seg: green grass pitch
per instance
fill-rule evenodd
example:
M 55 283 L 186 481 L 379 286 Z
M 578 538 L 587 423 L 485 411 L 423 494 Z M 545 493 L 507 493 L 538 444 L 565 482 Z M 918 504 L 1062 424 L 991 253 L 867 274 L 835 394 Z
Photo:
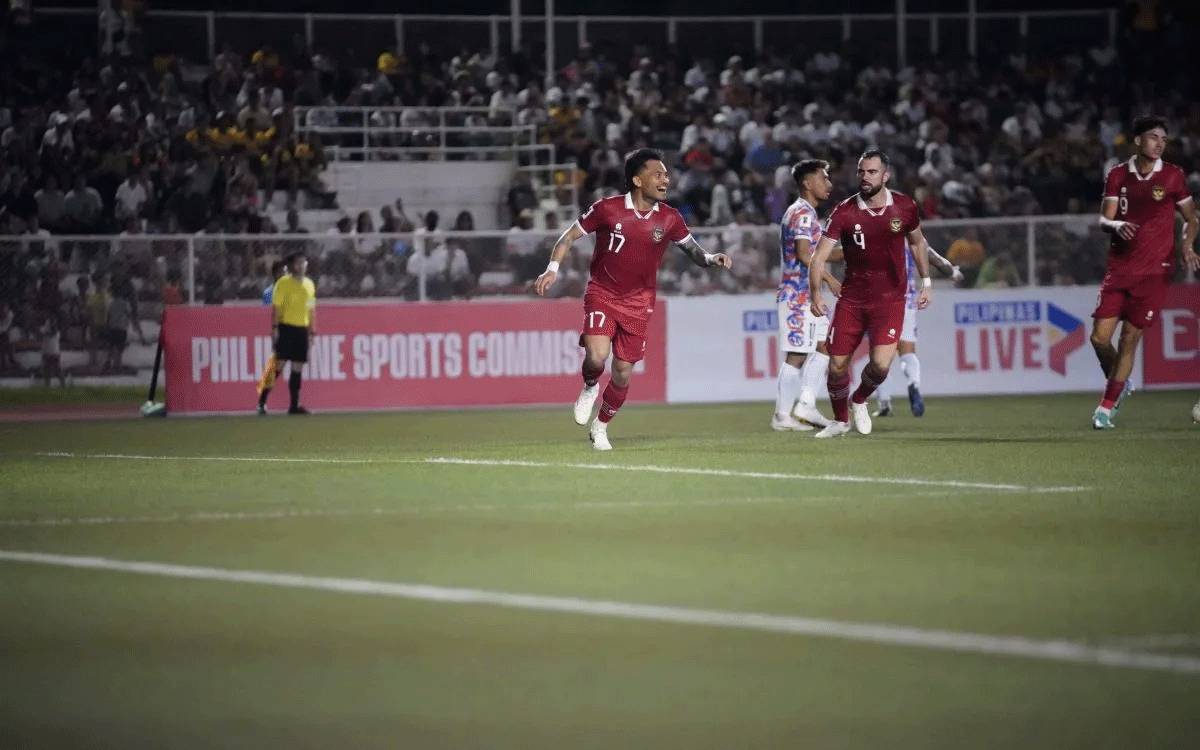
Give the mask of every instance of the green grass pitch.
M 1134 393 L 1107 433 L 1088 427 L 1095 395 L 930 399 L 927 416 L 877 419 L 875 434 L 827 441 L 769 431 L 770 405 L 627 406 L 612 424 L 613 453 L 595 454 L 566 406 L 554 409 L 0 424 L 0 574 L 0 748 L 240 749 L 397 748 L 821 748 L 1186 748 L 1200 738 L 1200 428 L 1188 416 L 1195 393 Z M 715 625 L 308 588 L 282 573 L 580 599 L 805 618 L 833 624 L 830 636 Z M 1084 644 L 1140 654 L 1173 655 L 1184 668 L 1143 668 L 941 648 L 937 631 Z M 15 561 L 17 552 L 159 564 L 156 575 Z M 837 630 L 848 622 L 912 629 L 919 643 L 897 646 Z M 169 565 L 282 574 L 260 583 L 182 578 Z M 688 471 L 631 471 L 637 465 Z

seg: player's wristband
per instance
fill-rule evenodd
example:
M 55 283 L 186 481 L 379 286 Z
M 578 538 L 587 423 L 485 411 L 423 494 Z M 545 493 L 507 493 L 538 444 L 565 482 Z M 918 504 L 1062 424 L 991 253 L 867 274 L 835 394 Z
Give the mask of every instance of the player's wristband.
M 922 277 L 923 287 L 926 288 L 931 288 L 932 284 L 931 278 L 927 277 Z
M 546 267 L 546 271 L 549 272 L 557 273 L 559 269 L 560 265 L 559 261 L 551 260 Z
M 716 255 L 711 253 L 706 252 L 703 256 L 707 266 L 711 266 Z

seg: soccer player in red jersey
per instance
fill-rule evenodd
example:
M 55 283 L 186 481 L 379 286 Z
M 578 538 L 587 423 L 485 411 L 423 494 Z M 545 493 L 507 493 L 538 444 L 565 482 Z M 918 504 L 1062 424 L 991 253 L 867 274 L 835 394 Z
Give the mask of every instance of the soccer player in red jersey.
M 1137 117 L 1133 123 L 1133 141 L 1136 151 L 1132 158 L 1111 168 L 1107 174 L 1099 224 L 1112 235 L 1106 271 L 1094 317 L 1091 340 L 1107 382 L 1103 396 L 1091 419 L 1094 429 L 1109 429 L 1127 385 L 1138 345 L 1144 332 L 1161 309 L 1174 265 L 1174 214 L 1177 209 L 1186 221 L 1178 259 L 1192 272 L 1200 268 L 1200 259 L 1192 248 L 1199 228 L 1195 207 L 1182 169 L 1161 160 L 1167 139 L 1165 120 L 1155 117 Z M 1117 348 L 1111 345 L 1118 321 L 1124 321 Z
M 844 252 L 845 270 L 840 296 L 827 337 L 830 360 L 827 383 L 835 419 L 815 436 L 823 439 L 849 433 L 851 410 L 856 431 L 868 435 L 873 427 L 866 400 L 886 380 L 903 326 L 908 280 L 906 238 L 922 281 L 917 296 L 917 309 L 925 309 L 931 302 L 928 247 L 922 232 L 917 204 L 908 196 L 888 189 L 889 159 L 880 149 L 867 149 L 858 160 L 859 192 L 839 204 L 832 212 L 810 264 L 809 276 L 811 309 L 816 316 L 825 315 L 826 307 L 817 290 L 834 247 L 840 244 Z M 852 355 L 866 334 L 870 339 L 870 356 L 862 374 L 860 384 L 851 397 L 849 368 Z
M 731 259 L 723 253 L 709 254 L 695 240 L 679 212 L 663 203 L 670 180 L 660 154 L 650 149 L 638 149 L 625 158 L 624 171 L 628 194 L 598 200 L 560 236 L 552 251 L 548 266 L 535 282 L 536 293 L 543 296 L 555 282 L 560 263 L 576 240 L 587 234 L 597 233 L 584 302 L 584 323 L 580 344 L 585 350 L 582 372 L 584 387 L 573 407 L 576 424 L 587 424 L 599 392 L 598 382 L 611 352 L 613 359 L 611 377 L 604 391 L 600 410 L 588 431 L 595 450 L 612 450 L 606 427 L 625 401 L 633 366 L 645 356 L 645 333 L 655 305 L 658 270 L 669 242 L 679 247 L 699 266 L 731 268 Z

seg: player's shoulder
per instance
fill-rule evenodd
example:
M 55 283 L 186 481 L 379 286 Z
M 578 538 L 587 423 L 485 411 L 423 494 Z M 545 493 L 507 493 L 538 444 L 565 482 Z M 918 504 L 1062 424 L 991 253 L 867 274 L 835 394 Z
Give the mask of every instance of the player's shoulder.
M 589 212 L 594 211 L 612 212 L 624 209 L 624 195 L 618 195 L 601 198 L 595 201 L 589 209 Z
M 816 215 L 816 209 L 803 198 L 798 198 L 786 208 L 784 215 L 788 217 L 807 214 L 812 215 Z
M 667 218 L 678 221 L 681 223 L 686 223 L 678 209 L 664 202 L 658 202 L 659 210 L 664 213 L 664 218 Z
M 857 194 L 848 197 L 839 202 L 834 208 L 831 214 L 836 213 L 843 213 L 849 211 L 858 211 Z
M 904 210 L 916 210 L 917 206 L 915 199 L 904 193 L 892 190 L 891 192 L 893 204 Z
M 1178 180 L 1186 184 L 1187 178 L 1185 171 L 1179 165 L 1163 161 L 1163 170 L 1164 176 L 1174 180 Z

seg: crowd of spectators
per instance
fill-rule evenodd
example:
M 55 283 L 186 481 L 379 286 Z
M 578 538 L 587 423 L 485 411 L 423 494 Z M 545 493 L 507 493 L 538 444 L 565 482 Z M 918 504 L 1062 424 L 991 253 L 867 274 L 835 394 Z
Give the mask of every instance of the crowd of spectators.
M 830 160 L 836 200 L 854 189 L 855 157 L 870 143 L 892 154 L 892 186 L 915 196 L 926 219 L 1072 213 L 1082 218 L 1040 228 L 1038 265 L 1026 267 L 1023 236 L 1006 238 L 1007 229 L 956 230 L 934 240 L 972 268 L 970 284 L 1093 283 L 1103 263 L 1104 240 L 1089 226 L 1103 172 L 1129 154 L 1123 126 L 1135 112 L 1152 111 L 1169 118 L 1172 140 L 1167 159 L 1183 166 L 1193 190 L 1200 189 L 1200 107 L 1174 66 L 1145 64 L 1151 49 L 1160 61 L 1183 60 L 1186 50 L 1167 18 L 1148 26 L 1134 14 L 1117 47 L 1104 43 L 1048 49 L 1017 45 L 967 61 L 919 59 L 901 70 L 854 44 L 689 59 L 671 47 L 581 43 L 568 64 L 547 78 L 532 47 L 501 56 L 465 48 L 449 55 L 423 41 L 408 57 L 392 49 L 350 67 L 296 39 L 290 50 L 223 48 L 212 60 L 191 61 L 167 52 L 147 52 L 133 19 L 110 54 L 40 40 L 36 27 L 3 27 L 0 79 L 0 321 L 11 330 L 66 335 L 91 348 L 95 367 L 119 368 L 116 328 L 178 298 L 192 276 L 203 301 L 257 298 L 267 281 L 270 262 L 297 246 L 308 250 L 322 295 L 448 298 L 523 290 L 543 264 L 557 216 L 539 233 L 531 229 L 544 207 L 522 176 L 502 206 L 509 231 L 503 238 L 455 237 L 475 225 L 468 211 L 442 226 L 436 213 L 408 218 L 401 203 L 342 217 L 335 228 L 300 245 L 271 234 L 305 232 L 303 208 L 337 206 L 321 178 L 325 143 L 297 136 L 296 107 L 312 107 L 304 124 L 318 131 L 333 106 L 397 106 L 416 113 L 427 107 L 470 106 L 488 108 L 466 125 L 514 121 L 537 126 L 538 138 L 577 170 L 558 179 L 576 182 L 581 205 L 623 191 L 622 154 L 641 145 L 663 149 L 673 176 L 669 199 L 713 246 L 738 258 L 738 273 L 722 280 L 670 261 L 660 279 L 669 294 L 770 288 L 778 252 L 770 229 L 796 194 L 786 168 L 800 158 Z M 574 293 L 586 277 L 586 247 L 566 261 L 562 293 Z M 55 234 L 150 235 L 113 243 L 54 241 Z M 199 266 L 186 268 L 186 245 L 153 236 L 193 234 Z M 396 125 L 401 139 L 414 123 L 379 111 L 372 126 Z M 276 226 L 266 212 L 269 203 L 291 209 L 285 226 Z M 0 341 L 0 371 L 12 363 Z

